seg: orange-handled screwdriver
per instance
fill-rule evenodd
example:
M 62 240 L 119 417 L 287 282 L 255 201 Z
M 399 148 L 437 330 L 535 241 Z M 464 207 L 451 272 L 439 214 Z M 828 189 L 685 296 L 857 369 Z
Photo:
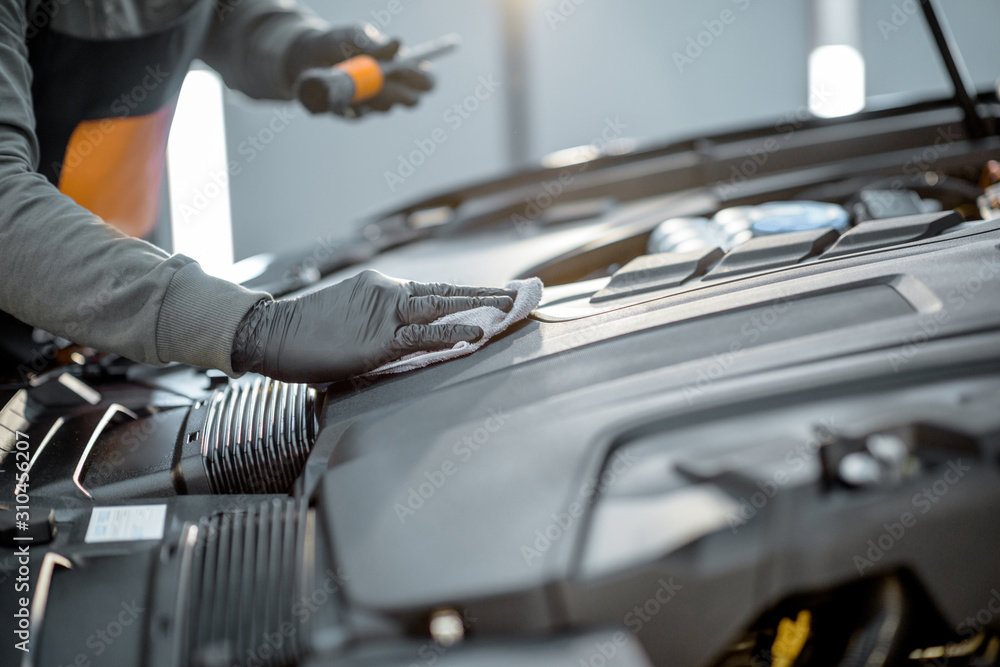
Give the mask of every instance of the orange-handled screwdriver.
M 305 107 L 312 113 L 334 112 L 343 113 L 351 106 L 377 97 L 382 91 L 387 78 L 395 71 L 416 66 L 419 62 L 434 58 L 454 50 L 461 43 L 458 35 L 450 34 L 409 49 L 401 48 L 395 59 L 388 61 L 380 61 L 368 55 L 356 56 L 333 67 L 311 68 L 301 74 L 296 82 L 297 95 Z

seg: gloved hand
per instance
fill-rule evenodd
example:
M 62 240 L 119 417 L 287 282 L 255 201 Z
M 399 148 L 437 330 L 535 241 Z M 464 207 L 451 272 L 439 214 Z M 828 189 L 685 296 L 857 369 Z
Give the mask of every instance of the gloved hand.
M 256 372 L 275 379 L 292 382 L 317 383 L 341 380 L 363 373 L 415 351 L 446 349 L 461 341 L 475 342 L 484 334 L 478 326 L 429 324 L 444 315 L 482 306 L 493 306 L 505 311 L 512 309 L 514 293 L 509 290 L 402 281 L 368 270 L 340 283 L 300 298 L 261 301 L 246 315 L 238 328 L 232 351 L 232 367 L 237 372 Z
M 368 55 L 380 61 L 392 61 L 401 46 L 398 40 L 389 38 L 369 23 L 304 34 L 293 43 L 286 59 L 286 77 L 294 83 L 305 70 L 316 67 L 329 67 L 359 55 Z M 378 96 L 359 104 L 355 104 L 341 111 L 334 111 L 339 115 L 350 118 L 360 117 L 372 111 L 386 112 L 398 103 L 410 107 L 417 105 L 421 94 L 433 89 L 434 79 L 427 62 L 397 67 L 387 74 L 382 91 Z

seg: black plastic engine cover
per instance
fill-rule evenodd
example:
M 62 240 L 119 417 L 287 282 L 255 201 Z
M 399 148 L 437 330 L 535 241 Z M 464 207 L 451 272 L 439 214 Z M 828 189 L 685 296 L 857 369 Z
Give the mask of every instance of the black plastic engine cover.
M 1000 504 L 995 442 L 1000 348 L 1000 234 L 990 223 L 973 233 L 954 234 L 883 251 L 818 262 L 699 288 L 696 293 L 636 302 L 602 314 L 558 323 L 529 321 L 474 355 L 413 374 L 330 389 L 317 450 L 334 453 L 318 489 L 333 558 L 349 576 L 345 590 L 350 604 L 416 621 L 440 606 L 466 610 L 481 634 L 527 632 L 612 623 L 632 629 L 658 663 L 706 664 L 718 643 L 693 641 L 695 636 L 732 637 L 766 606 L 804 587 L 825 587 L 903 568 L 915 571 L 947 618 L 956 623 L 983 604 L 977 596 L 991 575 L 1000 534 L 994 516 L 980 510 Z M 892 489 L 823 492 L 814 429 L 830 422 L 838 429 L 881 429 L 920 419 L 936 406 L 945 418 L 979 424 L 982 460 L 961 460 L 964 482 L 921 525 L 921 532 L 860 571 L 855 559 L 906 511 L 914 512 L 913 496 L 947 470 L 931 468 Z M 686 493 L 708 518 L 651 547 L 646 536 L 658 531 L 655 519 L 673 493 Z M 651 519 L 602 540 L 593 536 L 621 493 Z M 703 479 L 694 474 L 698 451 L 742 450 L 743 473 Z M 803 450 L 796 483 L 786 482 L 745 527 L 737 520 L 746 501 L 774 481 L 775 466 L 791 479 L 789 454 Z M 963 586 L 944 573 L 956 550 L 964 554 Z M 598 551 L 615 540 L 623 542 L 608 561 Z M 652 433 L 663 440 L 658 447 L 637 445 Z M 977 408 L 967 402 L 980 393 L 992 398 Z

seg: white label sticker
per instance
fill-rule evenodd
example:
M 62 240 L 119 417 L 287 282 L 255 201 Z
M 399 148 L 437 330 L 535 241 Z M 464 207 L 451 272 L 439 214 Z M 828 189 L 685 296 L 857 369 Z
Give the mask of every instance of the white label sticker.
M 99 507 L 93 508 L 85 540 L 86 543 L 103 542 L 149 540 L 158 540 L 163 538 L 166 513 L 166 504 L 142 505 Z

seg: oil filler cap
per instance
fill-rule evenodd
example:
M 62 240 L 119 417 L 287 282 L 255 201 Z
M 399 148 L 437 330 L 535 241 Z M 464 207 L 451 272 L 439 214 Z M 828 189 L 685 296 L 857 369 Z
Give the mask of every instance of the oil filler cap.
M 835 204 L 809 201 L 775 202 L 758 206 L 753 209 L 751 229 L 755 236 L 763 236 L 827 228 L 834 228 L 840 233 L 848 227 L 849 216 L 845 209 Z

